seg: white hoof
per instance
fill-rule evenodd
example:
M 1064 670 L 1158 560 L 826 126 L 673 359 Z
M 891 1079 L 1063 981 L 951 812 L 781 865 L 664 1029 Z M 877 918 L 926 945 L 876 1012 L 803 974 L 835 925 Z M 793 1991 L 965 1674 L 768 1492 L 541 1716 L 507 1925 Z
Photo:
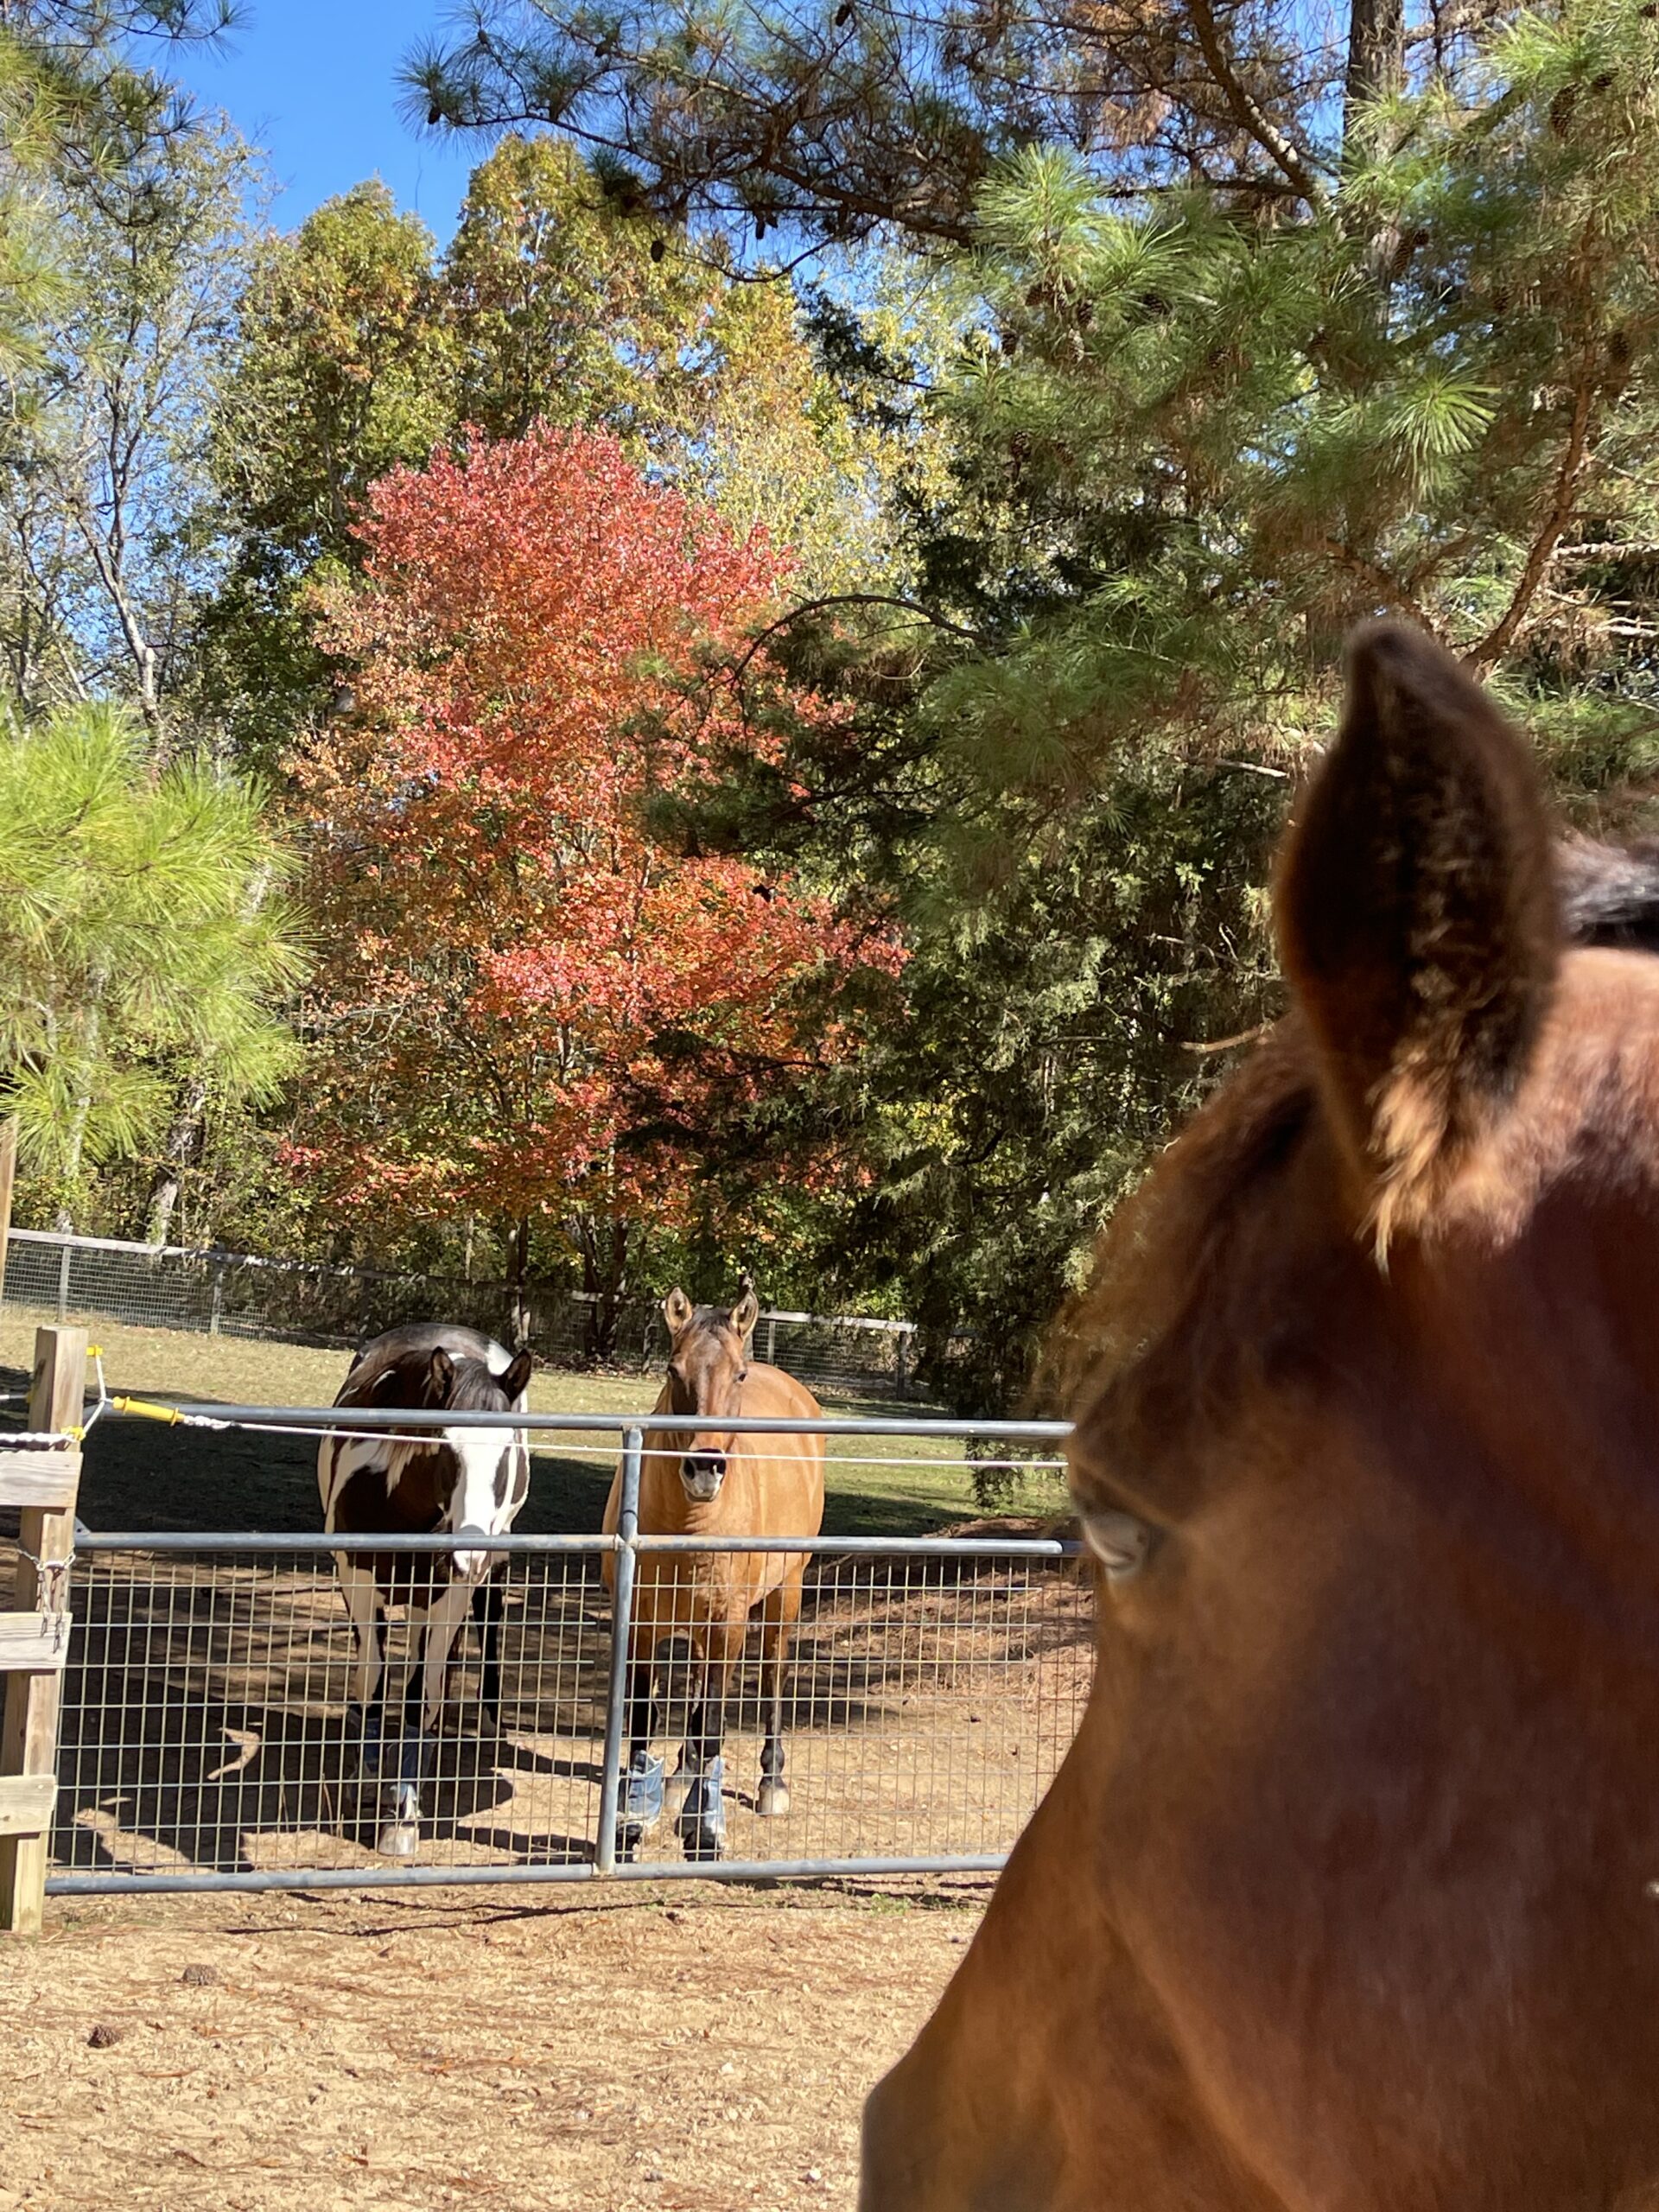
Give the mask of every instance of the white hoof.
M 382 1827 L 377 1839 L 376 1848 L 381 1855 L 392 1858 L 412 1859 L 416 1855 L 419 1840 L 418 1825 L 408 1822 L 392 1822 Z
M 783 1817 L 789 1814 L 791 1804 L 789 1789 L 784 1782 L 768 1777 L 761 1781 L 756 1800 L 756 1813 L 762 1817 Z

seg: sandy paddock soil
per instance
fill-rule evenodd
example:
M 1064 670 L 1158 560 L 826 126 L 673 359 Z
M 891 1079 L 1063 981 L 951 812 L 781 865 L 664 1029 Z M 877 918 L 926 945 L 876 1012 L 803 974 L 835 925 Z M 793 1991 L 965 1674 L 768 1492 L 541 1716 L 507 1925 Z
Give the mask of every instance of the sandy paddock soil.
M 7 2113 L 0 2208 L 153 2208 L 155 2212 L 409 2212 L 475 2204 L 515 2212 L 852 2206 L 861 2100 L 923 2021 L 974 1930 L 987 1891 L 968 1882 L 902 1897 L 802 1890 L 734 1893 L 702 1890 L 523 1897 L 512 1892 L 56 1901 L 43 1940 L 0 1949 L 0 2109 Z

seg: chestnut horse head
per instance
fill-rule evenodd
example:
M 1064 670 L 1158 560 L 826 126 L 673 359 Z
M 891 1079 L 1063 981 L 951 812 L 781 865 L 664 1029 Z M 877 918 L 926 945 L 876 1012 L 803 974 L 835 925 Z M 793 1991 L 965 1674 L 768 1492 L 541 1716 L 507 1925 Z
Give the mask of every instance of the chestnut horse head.
M 733 1307 L 694 1306 L 683 1290 L 676 1287 L 664 1302 L 663 1313 L 671 1338 L 667 1377 L 668 1411 L 721 1418 L 735 1415 L 740 1409 L 740 1394 L 747 1375 L 750 1340 L 760 1309 L 752 1283 L 746 1275 L 740 1285 L 740 1297 Z M 724 1482 L 733 1444 L 733 1434 L 702 1429 L 690 1433 L 679 1467 L 688 1497 L 700 1503 L 712 1503 Z
M 1382 626 L 1355 641 L 1344 724 L 1287 842 L 1274 908 L 1291 1014 L 1175 1144 L 1112 1227 L 1065 1338 L 1076 1421 L 1070 1480 L 1101 1571 L 1096 1680 L 1081 1730 L 932 2021 L 871 2100 L 865 2133 L 865 2212 L 1637 2212 L 1659 2198 L 1659 867 L 1589 847 L 1556 849 L 1528 753 L 1461 665 L 1414 632 Z

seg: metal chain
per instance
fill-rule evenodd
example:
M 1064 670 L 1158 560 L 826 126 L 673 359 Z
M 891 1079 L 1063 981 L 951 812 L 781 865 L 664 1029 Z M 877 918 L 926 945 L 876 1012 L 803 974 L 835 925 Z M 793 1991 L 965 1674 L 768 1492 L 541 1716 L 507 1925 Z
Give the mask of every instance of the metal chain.
M 40 1594 L 43 1600 L 35 1610 L 62 1617 L 67 1614 L 67 1580 L 78 1556 L 73 1548 L 62 1560 L 44 1559 L 30 1551 L 19 1541 L 14 1547 L 18 1560 L 34 1567 L 40 1586 Z

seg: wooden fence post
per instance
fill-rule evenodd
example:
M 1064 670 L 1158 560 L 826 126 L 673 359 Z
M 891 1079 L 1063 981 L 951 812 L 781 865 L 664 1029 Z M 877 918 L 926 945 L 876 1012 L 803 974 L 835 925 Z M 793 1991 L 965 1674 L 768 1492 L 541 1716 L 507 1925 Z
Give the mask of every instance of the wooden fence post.
M 0 1503 L 21 1506 L 21 1536 L 12 1612 L 0 1612 L 0 1678 L 5 1688 L 3 1725 L 0 1729 L 0 1929 L 29 1935 L 40 1933 L 54 1806 L 61 1677 L 68 1642 L 68 1588 L 81 1458 L 79 1441 L 70 1449 L 25 1447 L 7 1451 L 0 1433 Z M 84 1327 L 46 1326 L 37 1329 L 28 1426 L 34 1432 L 79 1431 L 83 1416 L 87 1333 Z

